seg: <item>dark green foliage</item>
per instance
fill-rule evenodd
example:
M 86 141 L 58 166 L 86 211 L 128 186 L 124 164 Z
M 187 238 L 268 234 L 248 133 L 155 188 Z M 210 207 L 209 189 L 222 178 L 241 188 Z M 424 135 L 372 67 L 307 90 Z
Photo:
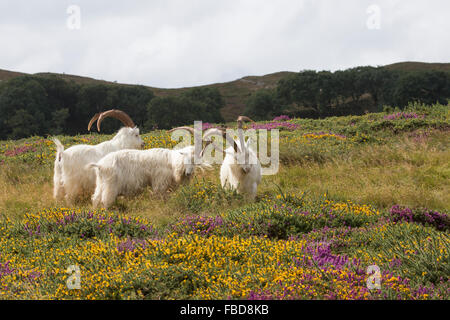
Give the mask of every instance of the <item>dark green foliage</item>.
M 250 117 L 256 121 L 261 120 L 270 119 L 276 116 L 281 110 L 277 110 L 276 101 L 274 93 L 272 90 L 267 90 L 263 89 L 257 91 L 248 99 L 246 108 L 244 114 Z
M 381 67 L 357 67 L 350 69 L 333 72 L 323 71 L 319 72 L 308 70 L 302 71 L 280 80 L 275 90 L 269 91 L 265 89 L 255 92 L 247 102 L 246 113 L 255 116 L 258 120 L 269 119 L 281 114 L 304 118 L 322 118 L 331 116 L 354 115 L 359 115 L 370 112 L 381 112 L 385 105 L 396 106 L 403 110 L 410 102 L 419 102 L 427 104 L 441 103 L 445 104 L 450 95 L 450 73 L 440 71 L 394 71 Z
M 148 106 L 146 127 L 150 129 L 169 129 L 173 127 L 184 125 L 191 124 L 196 120 L 215 123 L 223 121 L 219 111 L 224 105 L 220 92 L 216 89 L 208 88 L 195 88 L 185 92 L 178 96 L 158 97 L 152 100 Z
M 226 104 L 217 88 L 203 87 L 176 91 L 181 93 L 154 99 L 154 93 L 145 86 L 110 84 L 100 82 L 79 84 L 50 75 L 29 76 L 25 75 L 0 83 L 0 139 L 17 139 L 34 135 L 40 136 L 61 134 L 74 135 L 86 133 L 87 123 L 95 113 L 113 108 L 121 109 L 130 115 L 142 132 L 154 128 L 166 129 L 182 125 L 192 124 L 194 120 L 217 123 L 223 121 L 221 110 Z M 359 115 L 370 112 L 381 112 L 386 104 L 403 110 L 411 102 L 430 104 L 438 103 L 445 104 L 450 97 L 450 73 L 441 71 L 407 71 L 393 70 L 382 67 L 358 67 L 336 72 L 306 70 L 281 79 L 276 88 L 258 90 L 248 98 L 245 110 L 240 111 L 256 120 L 266 120 L 282 114 L 303 118 L 321 118 L 346 115 Z M 110 119 L 102 124 L 102 133 L 112 133 L 122 125 L 118 120 Z
M 142 128 L 146 121 L 147 105 L 154 96 L 152 92 L 143 86 L 114 85 L 104 84 L 78 84 L 60 79 L 54 76 L 21 76 L 3 83 L 0 87 L 0 139 L 17 139 L 33 135 L 62 134 L 75 135 L 81 133 L 86 133 L 88 121 L 95 113 L 113 108 L 121 109 L 130 115 L 138 126 Z M 121 124 L 118 120 L 111 120 L 104 123 L 102 127 L 102 132 L 111 133 L 119 128 Z

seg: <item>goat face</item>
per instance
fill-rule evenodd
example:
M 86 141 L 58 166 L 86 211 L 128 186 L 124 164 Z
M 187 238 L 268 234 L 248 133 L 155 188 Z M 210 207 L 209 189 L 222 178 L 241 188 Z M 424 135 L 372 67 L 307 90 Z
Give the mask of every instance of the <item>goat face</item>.
M 131 149 L 141 149 L 146 145 L 140 136 L 138 127 L 133 128 L 127 127 L 125 127 L 121 129 L 120 130 L 116 136 L 116 138 L 120 140 L 124 148 Z
M 248 139 L 241 148 L 239 141 L 235 142 L 239 147 L 237 152 L 232 152 L 235 151 L 231 148 L 228 149 L 227 152 L 229 155 L 233 156 L 235 164 L 238 164 L 242 174 L 244 175 L 251 171 L 254 165 L 257 164 L 257 159 L 253 151 L 250 147 L 250 139 Z
M 193 146 L 189 146 L 187 147 L 179 150 L 179 151 L 183 157 L 184 167 L 184 174 L 186 177 L 190 177 L 194 173 L 195 169 L 194 148 Z

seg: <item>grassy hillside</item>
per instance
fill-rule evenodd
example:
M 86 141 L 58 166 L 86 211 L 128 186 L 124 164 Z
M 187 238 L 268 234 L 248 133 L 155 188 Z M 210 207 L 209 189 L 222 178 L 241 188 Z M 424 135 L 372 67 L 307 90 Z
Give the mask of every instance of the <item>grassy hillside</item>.
M 293 72 L 279 72 L 261 76 L 248 76 L 234 81 L 201 86 L 199 87 L 213 87 L 218 88 L 224 99 L 226 105 L 221 111 L 222 115 L 226 121 L 235 120 L 244 108 L 247 98 L 255 91 L 264 88 L 274 88 L 280 79 L 292 73 Z M 52 75 L 67 80 L 82 84 L 86 84 L 99 83 L 115 85 L 128 85 L 103 80 L 99 80 L 87 77 L 66 74 L 48 73 L 38 73 L 34 75 L 47 76 Z M 149 89 L 153 91 L 156 96 L 161 96 L 178 95 L 191 88 L 168 89 L 152 87 L 148 86 Z M 7 80 L 18 76 L 27 75 L 24 73 L 14 72 L 0 69 L 0 81 Z
M 319 120 L 297 119 L 259 123 L 249 126 L 280 129 L 280 170 L 276 175 L 263 177 L 255 203 L 250 203 L 239 194 L 220 188 L 217 165 L 213 170 L 198 173 L 191 183 L 163 197 L 153 195 L 150 188 L 135 196 L 121 197 L 110 210 L 92 211 L 88 196 L 70 209 L 52 199 L 52 173 L 55 149 L 51 141 L 43 137 L 0 142 L 0 274 L 0 298 L 53 298 L 210 299 L 290 299 L 449 299 L 450 207 L 450 106 L 427 106 L 415 105 L 401 113 L 338 117 Z M 165 130 L 144 133 L 146 148 L 175 146 Z M 60 137 L 66 147 L 80 143 L 95 144 L 111 137 L 92 134 L 74 137 Z M 366 268 L 374 263 L 381 269 L 381 290 L 368 290 Z M 81 269 L 81 290 L 68 290 L 66 268 L 75 264 Z
M 211 84 L 199 87 L 215 87 L 219 89 L 225 101 L 225 106 L 221 111 L 223 118 L 227 121 L 232 121 L 243 111 L 247 98 L 255 91 L 264 88 L 272 88 L 276 87 L 278 81 L 285 77 L 295 72 L 277 72 L 261 76 L 248 76 L 243 78 L 228 82 Z M 385 66 L 387 68 L 392 70 L 411 71 L 435 70 L 450 71 L 450 63 L 433 63 L 411 62 L 401 62 Z M 87 77 L 66 74 L 48 73 L 37 73 L 36 75 L 48 76 L 49 75 L 54 75 L 60 78 L 81 83 L 101 83 L 116 84 L 118 83 L 103 80 L 99 80 Z M 178 95 L 182 92 L 191 88 L 181 88 L 173 89 L 152 87 L 148 86 L 157 96 L 161 96 Z M 25 73 L 15 72 L 0 69 L 0 81 L 10 79 L 18 76 L 25 75 Z
M 440 71 L 450 72 L 450 63 L 434 63 L 414 62 L 399 62 L 401 63 L 396 63 L 388 65 L 384 67 L 391 70 L 408 71 L 425 71 L 429 70 Z

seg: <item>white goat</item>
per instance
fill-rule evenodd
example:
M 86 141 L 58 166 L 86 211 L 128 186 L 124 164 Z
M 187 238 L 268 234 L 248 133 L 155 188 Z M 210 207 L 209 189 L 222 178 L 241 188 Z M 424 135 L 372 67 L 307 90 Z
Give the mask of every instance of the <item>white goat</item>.
M 98 207 L 100 203 L 107 209 L 119 195 L 129 195 L 138 192 L 148 185 L 152 186 L 153 192 L 162 193 L 166 192 L 169 188 L 174 189 L 181 184 L 189 181 L 193 174 L 196 167 L 205 168 L 210 168 L 210 165 L 202 162 L 199 164 L 195 164 L 195 146 L 188 146 L 184 148 L 175 150 L 159 148 L 155 148 L 141 151 L 137 150 L 122 150 L 108 154 L 96 163 L 87 164 L 88 169 L 95 168 L 96 174 L 96 188 L 92 200 L 94 208 Z M 181 127 L 171 130 L 185 129 L 193 133 L 193 128 L 185 127 Z M 202 154 L 203 150 L 201 150 L 198 155 Z
M 122 150 L 108 154 L 96 163 L 92 163 L 87 166 L 89 168 L 95 168 L 96 174 L 96 187 L 94 195 L 92 197 L 93 207 L 97 208 L 100 202 L 105 209 L 111 206 L 119 195 L 128 195 L 136 193 L 142 190 L 146 186 L 150 185 L 154 192 L 161 193 L 166 192 L 170 188 L 174 189 L 181 184 L 187 182 L 192 176 L 195 170 L 196 164 L 194 164 L 194 146 L 189 146 L 182 149 L 174 150 L 160 148 L 156 148 L 147 150 Z M 204 164 L 198 165 L 203 167 L 208 166 Z
M 54 198 L 60 200 L 65 197 L 66 201 L 70 204 L 84 192 L 89 192 L 91 195 L 94 190 L 96 177 L 93 169 L 86 169 L 86 165 L 99 160 L 106 155 L 112 152 L 124 149 L 139 149 L 143 147 L 144 143 L 139 134 L 139 129 L 136 128 L 131 118 L 122 111 L 115 109 L 96 114 L 91 120 L 88 127 L 88 131 L 97 119 L 97 127 L 100 132 L 101 121 L 107 117 L 113 117 L 122 121 L 126 127 L 120 129 L 116 135 L 112 139 L 93 146 L 91 145 L 76 145 L 65 150 L 61 142 L 55 138 L 53 140 L 57 148 L 54 170 Z
M 221 129 L 209 129 L 204 136 L 204 140 L 208 140 L 211 135 L 221 135 L 232 145 L 225 150 L 222 149 L 213 143 L 214 147 L 220 151 L 224 151 L 226 153 L 220 169 L 220 178 L 222 187 L 237 190 L 238 193 L 246 194 L 253 201 L 257 192 L 257 188 L 261 180 L 262 171 L 260 162 L 255 152 L 250 146 L 250 138 L 245 143 L 242 130 L 242 121 L 253 121 L 247 117 L 241 116 L 237 119 L 238 125 L 238 133 L 239 141 L 236 141 L 231 137 L 227 135 L 225 130 Z

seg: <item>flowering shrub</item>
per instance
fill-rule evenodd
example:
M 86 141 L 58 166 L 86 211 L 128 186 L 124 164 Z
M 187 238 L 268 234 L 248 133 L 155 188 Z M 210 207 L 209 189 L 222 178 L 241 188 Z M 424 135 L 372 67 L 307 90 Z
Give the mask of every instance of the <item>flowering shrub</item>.
M 103 211 L 91 211 L 71 210 L 64 208 L 59 209 L 44 210 L 35 214 L 26 214 L 21 224 L 18 224 L 10 230 L 14 234 L 42 237 L 50 234 L 55 235 L 67 236 L 85 239 L 90 238 L 103 238 L 108 237 L 112 234 L 118 237 L 127 237 L 140 238 L 157 237 L 157 232 L 148 222 L 142 219 L 135 218 L 123 217 Z
M 5 264 L 0 263 L 0 281 L 1 279 L 1 278 L 13 273 L 14 271 L 14 270 L 10 268 L 10 261 L 5 262 L 7 263 L 3 263 Z
M 421 226 L 410 222 L 392 222 L 377 210 L 369 206 L 331 200 L 327 198 L 309 198 L 301 194 L 280 194 L 240 210 L 232 209 L 219 216 L 191 216 L 182 218 L 157 232 L 148 221 L 103 211 L 94 212 L 66 209 L 44 210 L 36 214 L 29 214 L 21 221 L 0 220 L 0 298 L 7 299 L 27 298 L 66 299 L 141 299 L 145 298 L 208 299 L 449 299 L 447 272 L 449 258 L 449 243 L 440 231 L 423 230 Z M 376 263 L 381 269 L 382 290 L 369 290 L 366 285 L 367 278 L 366 267 Z M 66 284 L 68 277 L 66 270 L 69 265 L 78 265 L 81 273 L 81 290 L 69 290 Z
M 406 119 L 410 119 L 425 118 L 425 115 L 420 115 L 414 112 L 400 112 L 396 113 L 384 116 L 384 119 L 387 120 L 393 120 Z
M 206 209 L 215 210 L 224 206 L 231 205 L 232 203 L 239 204 L 243 197 L 233 190 L 224 189 L 219 185 L 206 181 L 201 181 L 195 180 L 194 182 L 188 185 L 181 187 L 179 192 L 170 200 L 181 208 L 186 208 L 194 214 Z
M 276 199 L 267 198 L 260 202 L 260 203 L 229 211 L 223 215 L 225 231 L 229 235 L 233 235 L 237 234 L 241 235 L 264 236 L 270 238 L 288 239 L 288 238 L 301 235 L 323 227 L 336 227 L 342 225 L 353 227 L 363 226 L 375 221 L 383 215 L 379 211 L 369 206 L 353 204 L 349 201 L 345 203 L 335 202 L 326 198 L 316 199 L 306 198 L 304 194 L 300 193 L 301 194 L 277 195 Z
M 329 132 L 330 133 L 323 132 L 319 132 L 317 133 L 309 133 L 302 135 L 306 138 L 311 139 L 318 139 L 331 138 L 342 139 L 346 139 L 346 137 L 344 135 L 336 134 Z
M 433 226 L 439 230 L 448 231 L 450 230 L 450 218 L 448 214 L 426 209 L 417 209 L 413 210 L 407 207 L 403 207 L 399 205 L 394 205 L 390 210 L 391 217 L 394 222 L 403 221 L 412 222 L 416 222 Z
M 212 128 L 217 128 L 217 126 L 207 122 L 203 123 L 202 124 L 202 130 L 206 130 Z
M 290 119 L 290 117 L 286 115 L 281 115 L 276 117 L 271 121 L 277 122 L 278 121 L 289 121 Z
M 300 127 L 298 124 L 287 122 L 274 121 L 274 122 L 265 123 L 261 124 L 256 123 L 252 123 L 251 128 L 256 130 L 261 129 L 270 130 L 274 129 L 287 130 L 295 130 L 299 128 Z
M 224 225 L 224 221 L 222 217 L 218 216 L 214 217 L 196 216 L 188 216 L 172 226 L 172 230 L 176 233 L 181 235 L 190 234 L 198 234 L 202 236 L 210 236 L 214 234 L 218 229 Z
M 7 157 L 11 157 L 19 155 L 25 153 L 30 152 L 28 151 L 34 152 L 36 151 L 36 147 L 35 149 L 32 145 L 23 145 L 25 146 L 17 147 L 11 150 L 8 150 L 3 154 Z
M 13 221 L 0 215 L 0 299 L 437 299 L 448 300 L 450 296 L 449 268 L 450 248 L 448 212 L 394 206 L 388 210 L 339 198 L 308 196 L 300 192 L 273 194 L 269 180 L 261 186 L 257 202 L 249 204 L 234 192 L 222 189 L 217 182 L 195 180 L 179 189 L 167 200 L 151 199 L 152 203 L 176 207 L 176 213 L 158 225 L 152 210 L 145 212 L 153 221 L 102 210 L 96 211 L 68 208 L 47 209 L 25 215 L 22 219 Z M 419 128 L 448 128 L 448 107 L 441 106 L 438 113 L 435 108 L 428 110 L 426 118 L 395 122 L 383 118 L 385 114 L 375 114 L 358 117 L 340 117 L 316 120 L 279 118 L 273 122 L 296 124 L 296 130 L 284 130 L 280 136 L 280 160 L 297 166 L 308 161 L 337 163 L 366 143 L 377 143 L 394 134 Z M 34 137 L 26 140 L 0 142 L 0 163 L 7 187 L 23 182 L 14 175 L 45 183 L 47 191 L 51 182 L 51 168 L 56 154 L 52 140 Z M 176 144 L 165 131 L 157 131 L 142 135 L 147 148 L 160 147 L 171 148 Z M 91 134 L 81 136 L 60 138 L 65 147 L 80 143 L 95 144 L 110 138 L 102 135 Z M 368 290 L 366 268 L 375 264 L 381 269 L 381 290 Z M 65 270 L 72 265 L 79 266 L 81 273 L 81 290 L 70 290 L 66 283 L 69 277 Z M 5 204 L 3 213 L 19 218 L 29 203 L 17 203 L 13 211 Z M 280 181 L 292 188 L 291 181 L 284 178 L 292 172 L 297 174 L 310 169 L 306 167 L 281 173 Z M 436 139 L 435 133 L 430 131 L 426 141 Z M 28 174 L 38 166 L 40 171 Z M 379 161 L 377 167 L 386 163 Z M 7 201 L 19 200 L 11 197 Z M 444 149 L 444 142 L 438 147 Z

